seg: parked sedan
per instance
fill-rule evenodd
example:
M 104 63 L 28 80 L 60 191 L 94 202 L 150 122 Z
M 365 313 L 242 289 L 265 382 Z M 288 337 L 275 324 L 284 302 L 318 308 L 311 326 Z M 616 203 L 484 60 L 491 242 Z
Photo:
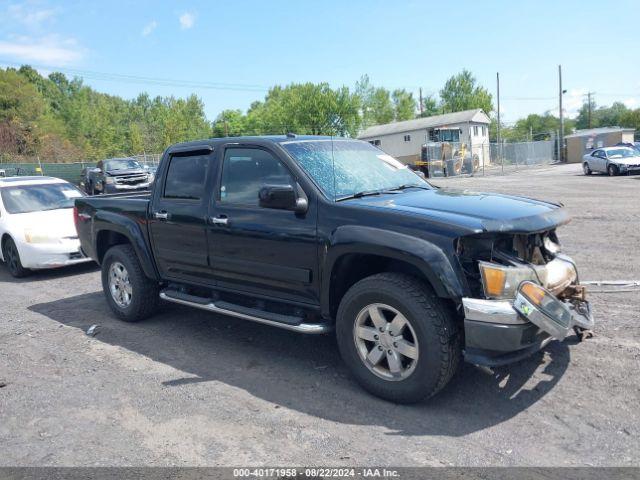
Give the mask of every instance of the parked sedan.
M 32 269 L 53 268 L 90 261 L 81 251 L 73 216 L 74 199 L 85 195 L 77 187 L 61 179 L 38 176 L 36 177 L 9 177 L 0 179 L 0 259 L 4 261 L 11 275 L 15 277 L 23 277 Z
M 624 147 L 616 146 L 596 149 L 589 154 L 583 156 L 583 170 L 585 175 L 590 175 L 594 172 L 606 173 L 611 176 L 631 173 L 640 172 L 640 152 L 628 147 Z

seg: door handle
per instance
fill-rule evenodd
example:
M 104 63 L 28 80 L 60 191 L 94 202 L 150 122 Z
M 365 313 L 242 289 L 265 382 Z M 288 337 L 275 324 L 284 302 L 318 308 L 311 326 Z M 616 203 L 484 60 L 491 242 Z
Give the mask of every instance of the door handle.
M 225 226 L 228 225 L 229 220 L 227 216 L 223 215 L 221 215 L 217 217 L 210 217 L 210 222 L 214 225 L 221 225 Z
M 155 212 L 153 216 L 154 216 L 155 219 L 162 220 L 167 220 L 169 217 L 169 213 L 165 212 Z

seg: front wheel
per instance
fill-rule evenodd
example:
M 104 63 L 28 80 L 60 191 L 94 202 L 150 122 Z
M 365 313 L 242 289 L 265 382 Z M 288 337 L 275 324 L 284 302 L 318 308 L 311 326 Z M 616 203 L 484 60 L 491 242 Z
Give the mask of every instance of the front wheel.
M 590 169 L 589 164 L 585 162 L 584 164 L 583 162 L 583 169 L 584 175 L 590 175 L 592 174 L 592 170 Z
M 11 238 L 7 238 L 2 246 L 3 250 L 3 257 L 4 259 L 10 274 L 16 278 L 22 278 L 29 274 L 29 270 L 23 267 L 17 247 L 13 239 Z
M 129 322 L 135 322 L 151 316 L 157 309 L 159 302 L 159 284 L 145 276 L 132 245 L 117 245 L 107 250 L 102 263 L 102 281 L 104 293 L 110 308 L 119 319 Z
M 377 396 L 398 403 L 413 403 L 433 396 L 447 384 L 457 370 L 461 356 L 461 342 L 458 325 L 454 316 L 427 284 L 413 277 L 394 273 L 382 273 L 363 279 L 350 288 L 340 303 L 336 323 L 337 340 L 341 355 L 354 377 L 362 387 Z
M 607 171 L 609 176 L 617 176 L 618 174 L 618 169 L 614 164 L 613 166 L 612 164 L 608 166 Z

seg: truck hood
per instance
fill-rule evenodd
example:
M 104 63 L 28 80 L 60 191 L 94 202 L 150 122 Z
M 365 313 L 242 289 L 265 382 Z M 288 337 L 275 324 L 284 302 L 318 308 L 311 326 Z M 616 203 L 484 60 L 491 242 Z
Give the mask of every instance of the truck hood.
M 499 194 L 441 189 L 432 190 L 406 190 L 402 193 L 365 197 L 353 201 L 369 208 L 383 208 L 403 213 L 421 216 L 428 219 L 470 230 L 475 233 L 486 232 L 497 232 L 530 233 L 552 229 L 569 221 L 566 210 L 559 205 L 523 197 Z

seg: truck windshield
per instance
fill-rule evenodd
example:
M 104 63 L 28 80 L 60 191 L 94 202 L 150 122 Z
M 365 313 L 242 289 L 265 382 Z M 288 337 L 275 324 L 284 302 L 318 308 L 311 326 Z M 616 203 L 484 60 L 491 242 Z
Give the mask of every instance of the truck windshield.
M 327 197 L 334 200 L 366 193 L 368 194 L 390 190 L 408 188 L 414 186 L 420 188 L 432 188 L 428 183 L 399 161 L 366 142 L 346 139 L 327 139 L 325 140 L 296 140 L 283 142 L 282 145 L 294 159 L 312 178 Z
M 6 211 L 10 214 L 15 214 L 28 213 L 40 211 L 73 208 L 75 199 L 84 195 L 77 188 L 70 184 L 58 183 L 60 184 L 49 184 L 27 185 L 0 188 L 0 194 Z
M 122 170 L 135 169 L 141 169 L 142 167 L 136 160 L 130 159 L 118 159 L 110 160 L 105 162 L 105 170 L 108 171 Z

